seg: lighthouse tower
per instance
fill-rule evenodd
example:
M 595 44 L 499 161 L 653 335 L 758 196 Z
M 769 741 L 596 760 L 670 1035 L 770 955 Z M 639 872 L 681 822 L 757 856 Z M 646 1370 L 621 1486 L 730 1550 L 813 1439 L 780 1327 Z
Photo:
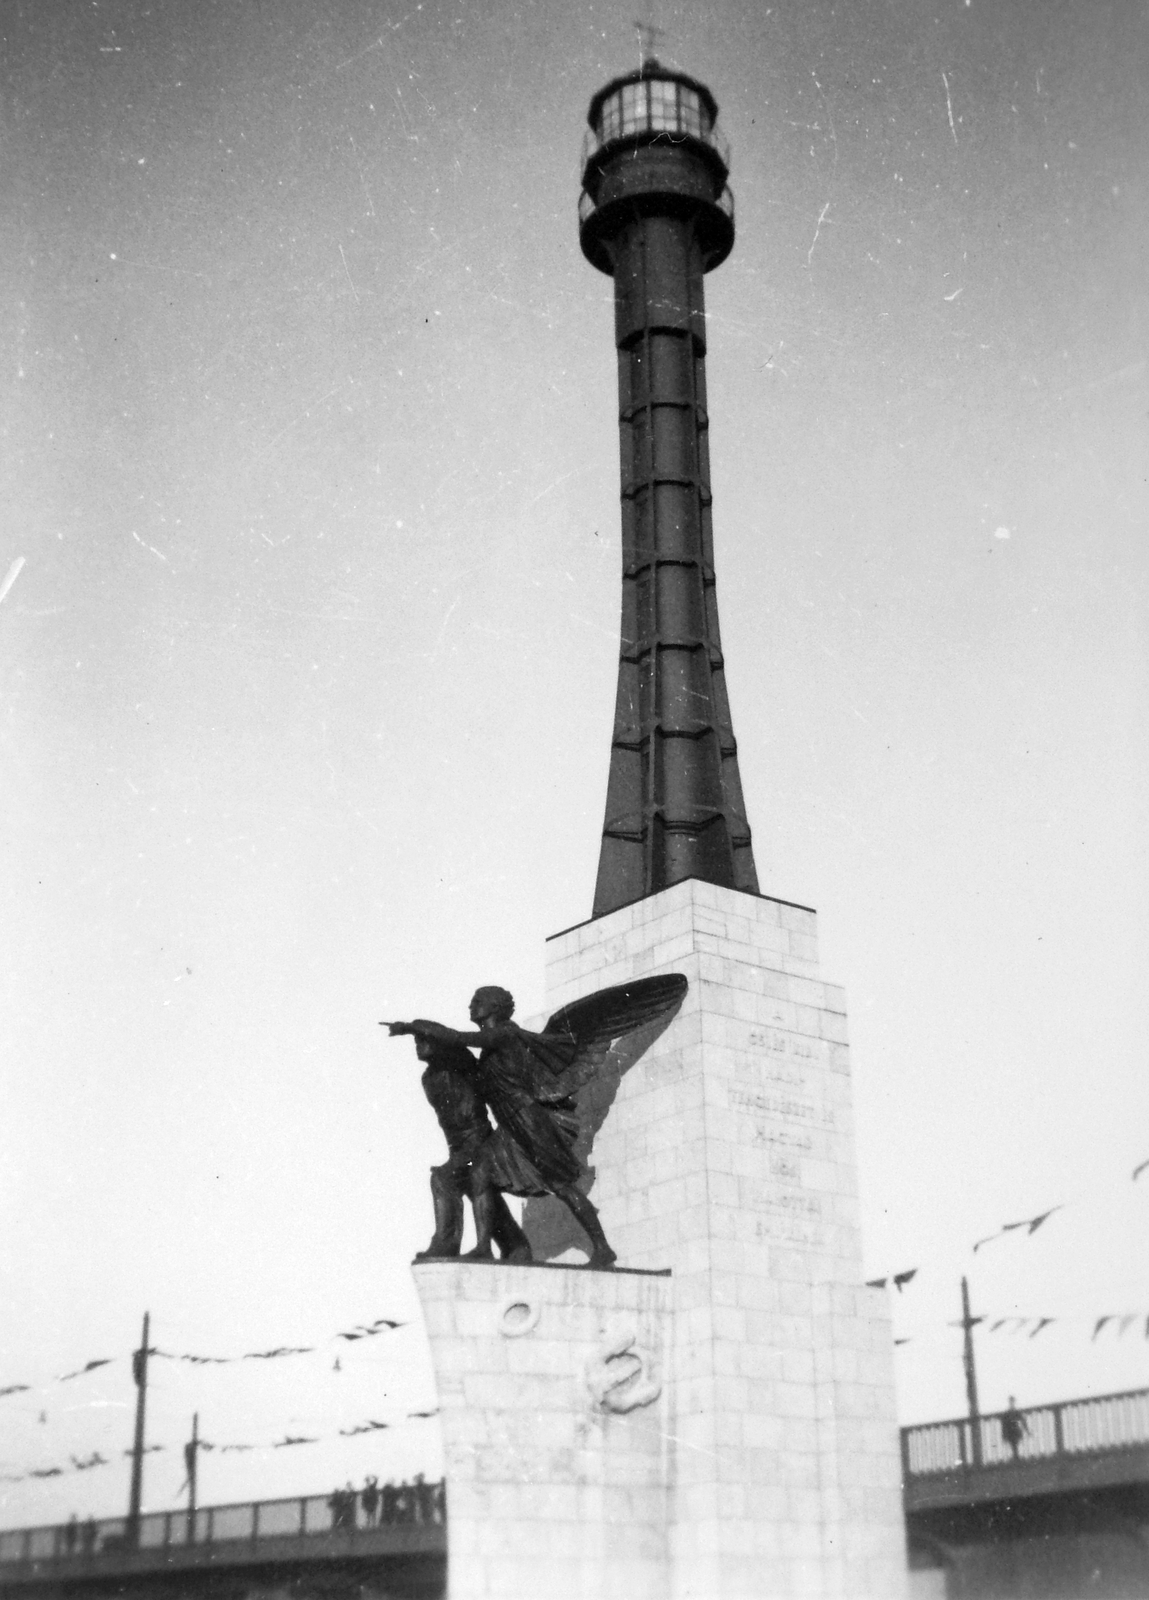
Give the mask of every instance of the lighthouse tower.
M 687 980 L 676 1015 L 617 1041 L 578 1099 L 582 1179 L 619 1259 L 612 1272 L 587 1266 L 588 1239 L 554 1196 L 530 1197 L 522 1215 L 534 1263 L 423 1260 L 415 1268 L 436 1367 L 448 1483 L 449 1600 L 898 1600 L 907 1585 L 890 1329 L 884 1296 L 863 1282 L 844 992 L 820 972 L 815 911 L 759 891 L 741 789 L 720 645 L 711 523 L 703 281 L 734 246 L 733 206 L 715 99 L 702 83 L 651 60 L 602 88 L 590 102 L 579 215 L 582 252 L 614 281 L 619 380 L 623 569 L 620 666 L 605 821 L 592 917 L 547 940 L 547 1012 L 556 1012 L 601 990 L 672 972 Z
M 590 102 L 579 213 L 581 246 L 589 262 L 614 278 L 620 429 L 623 579 L 620 667 L 604 830 L 593 908 L 596 917 L 691 877 L 754 893 L 758 887 L 739 775 L 724 673 L 715 589 L 705 371 L 704 275 L 725 260 L 734 242 L 734 203 L 728 185 L 728 150 L 717 125 L 717 104 L 706 86 L 649 58 L 639 70 L 609 82 Z

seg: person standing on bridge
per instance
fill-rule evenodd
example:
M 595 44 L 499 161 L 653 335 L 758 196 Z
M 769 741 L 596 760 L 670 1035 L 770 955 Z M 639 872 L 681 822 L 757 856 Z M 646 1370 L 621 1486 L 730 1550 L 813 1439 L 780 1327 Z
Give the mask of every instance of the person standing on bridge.
M 1025 1416 L 1016 1408 L 1015 1397 L 1010 1395 L 1008 1408 L 1000 1417 L 1000 1427 L 1003 1441 L 1011 1448 L 1013 1460 L 1019 1460 L 1021 1442 L 1028 1434 L 1028 1426 Z
M 380 1496 L 377 1477 L 369 1475 L 366 1479 L 364 1488 L 360 1492 L 360 1500 L 366 1525 L 371 1526 L 375 1525 Z

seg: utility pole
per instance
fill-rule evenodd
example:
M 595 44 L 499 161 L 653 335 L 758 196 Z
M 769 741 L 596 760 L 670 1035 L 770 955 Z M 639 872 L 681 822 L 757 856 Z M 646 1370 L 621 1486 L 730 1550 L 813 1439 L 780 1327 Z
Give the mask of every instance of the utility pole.
M 185 1468 L 188 1486 L 188 1512 L 187 1543 L 195 1543 L 195 1522 L 197 1506 L 197 1467 L 199 1443 L 198 1432 L 198 1412 L 193 1417 L 191 1440 L 184 1447 Z
M 125 1536 L 129 1549 L 138 1546 L 141 1508 L 147 1384 L 147 1366 L 149 1351 L 149 1313 L 144 1313 L 141 1346 L 132 1356 L 132 1370 L 137 1394 L 129 1508 Z
M 963 1345 L 963 1362 L 970 1422 L 973 1466 L 980 1466 L 982 1458 L 979 1409 L 972 1329 L 984 1318 L 971 1315 L 968 1282 L 964 1275 L 961 1280 Z

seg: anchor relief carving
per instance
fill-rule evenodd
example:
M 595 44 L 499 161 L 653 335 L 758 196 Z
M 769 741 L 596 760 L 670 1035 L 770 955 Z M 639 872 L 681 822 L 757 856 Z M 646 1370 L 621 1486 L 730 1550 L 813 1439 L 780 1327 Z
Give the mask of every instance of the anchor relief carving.
M 649 1376 L 649 1356 L 636 1347 L 637 1332 L 630 1329 L 621 1331 L 603 1341 L 595 1357 L 587 1362 L 585 1373 L 587 1386 L 595 1401 L 604 1410 L 624 1414 L 654 1402 L 661 1394 L 661 1384 Z

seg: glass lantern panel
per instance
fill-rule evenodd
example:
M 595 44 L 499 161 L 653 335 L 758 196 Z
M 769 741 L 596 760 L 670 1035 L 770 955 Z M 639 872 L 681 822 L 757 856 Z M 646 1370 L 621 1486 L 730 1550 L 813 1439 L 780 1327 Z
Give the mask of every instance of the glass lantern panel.
M 622 118 L 621 95 L 615 94 L 607 99 L 603 104 L 600 116 L 599 136 L 600 142 L 605 143 L 620 136 Z
M 676 131 L 678 124 L 675 97 L 676 85 L 662 80 L 653 80 L 650 85 L 651 95 L 651 129 Z
M 684 86 L 680 90 L 681 101 L 680 110 L 680 122 L 683 132 L 702 138 L 704 132 L 702 110 L 697 92 Z
M 638 104 L 638 91 L 646 87 L 642 85 L 630 84 L 623 87 L 621 96 L 622 122 L 622 134 L 626 135 L 634 132 L 637 126 Z

